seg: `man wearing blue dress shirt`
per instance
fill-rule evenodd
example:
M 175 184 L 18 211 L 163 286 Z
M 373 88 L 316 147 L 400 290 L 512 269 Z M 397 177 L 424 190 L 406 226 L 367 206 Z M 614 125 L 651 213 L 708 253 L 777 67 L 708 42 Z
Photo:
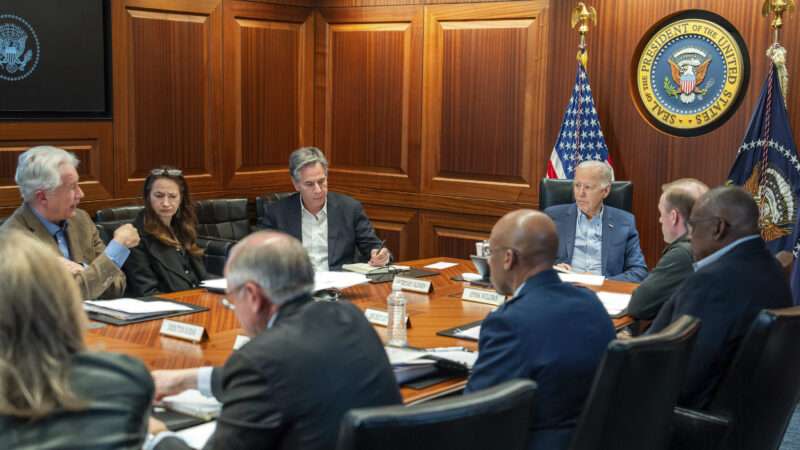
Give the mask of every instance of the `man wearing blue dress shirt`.
M 556 224 L 560 241 L 557 260 L 558 268 L 564 270 L 601 275 L 616 280 L 635 282 L 641 282 L 648 273 L 633 215 L 625 211 L 603 204 L 603 200 L 609 195 L 613 176 L 612 168 L 604 162 L 596 161 L 587 161 L 580 164 L 576 169 L 573 187 L 575 200 L 574 204 L 558 205 L 546 209 L 545 213 L 551 217 Z
M 21 192 L 23 203 L 3 225 L 0 229 L 0 233 L 14 229 L 29 233 L 56 251 L 62 263 L 73 275 L 84 299 L 120 297 L 124 292 L 126 280 L 124 274 L 120 269 L 130 253 L 130 249 L 139 243 L 139 235 L 135 228 L 128 224 L 120 227 L 115 231 L 113 239 L 106 248 L 101 239 L 94 224 L 86 212 L 76 208 L 84 195 L 79 185 L 79 178 L 76 168 L 79 162 L 75 155 L 59 148 L 48 146 L 32 147 L 19 156 L 15 180 Z

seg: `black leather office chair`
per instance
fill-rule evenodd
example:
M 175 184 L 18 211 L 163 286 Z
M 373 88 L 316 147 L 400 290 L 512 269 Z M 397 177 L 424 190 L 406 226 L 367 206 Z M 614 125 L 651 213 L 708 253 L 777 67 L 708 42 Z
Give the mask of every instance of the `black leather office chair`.
M 540 181 L 539 192 L 539 209 L 544 210 L 553 205 L 572 203 L 574 202 L 573 185 L 573 180 L 552 179 L 544 178 Z M 630 212 L 632 211 L 633 186 L 631 181 L 613 181 L 609 196 L 604 200 L 604 204 Z
M 144 206 L 123 206 L 119 207 L 115 207 L 98 210 L 95 214 L 95 223 L 102 240 L 107 245 L 113 237 L 114 231 L 122 225 L 133 222 L 140 211 L 144 210 Z
M 247 213 L 247 198 L 237 198 L 235 199 L 217 199 L 201 200 L 196 202 L 196 212 L 198 220 L 198 235 L 238 241 L 250 233 L 249 219 Z
M 264 218 L 271 204 L 289 196 L 293 193 L 291 192 L 281 192 L 277 193 L 268 193 L 263 196 L 256 197 L 256 215 L 257 219 L 255 229 L 264 229 Z
M 571 443 L 570 450 L 657 450 L 666 449 L 669 443 L 669 432 L 673 411 L 684 377 L 700 321 L 690 316 L 683 316 L 661 332 L 653 335 L 624 340 L 614 340 L 609 345 L 595 377 L 594 382 Z
M 500 449 L 507 450 L 521 450 L 526 448 L 536 385 L 528 380 L 515 379 L 472 394 L 433 401 L 410 407 L 396 406 L 356 409 L 350 411 L 343 417 L 338 440 L 337 450 L 365 450 L 369 449 L 394 450 L 438 450 L 447 449 L 470 450 Z
M 800 306 L 777 310 L 764 310 L 757 316 L 739 347 L 730 368 L 726 372 L 713 395 L 708 407 L 699 411 L 680 407 L 675 409 L 674 428 L 671 448 L 699 450 L 713 449 L 740 450 L 773 450 L 779 448 L 785 431 L 800 396 Z

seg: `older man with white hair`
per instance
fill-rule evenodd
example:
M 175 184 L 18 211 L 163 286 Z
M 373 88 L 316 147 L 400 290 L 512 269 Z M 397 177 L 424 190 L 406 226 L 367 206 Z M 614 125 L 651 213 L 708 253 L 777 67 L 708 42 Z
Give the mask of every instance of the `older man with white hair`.
M 104 245 L 93 222 L 87 213 L 77 207 L 84 194 L 79 185 L 79 176 L 76 169 L 79 163 L 75 155 L 62 149 L 50 146 L 38 146 L 28 150 L 19 156 L 15 178 L 24 202 L 0 228 L 0 235 L 9 230 L 20 230 L 45 243 L 61 256 L 60 260 L 73 275 L 78 284 L 83 299 L 119 297 L 124 293 L 126 282 L 125 275 L 120 269 L 130 253 L 130 249 L 139 243 L 139 234 L 130 224 L 118 228 L 108 246 Z
M 633 215 L 625 211 L 603 204 L 603 200 L 609 195 L 613 178 L 613 171 L 607 163 L 598 161 L 585 161 L 576 168 L 573 189 L 576 203 L 552 206 L 544 211 L 556 223 L 559 237 L 559 248 L 556 268 L 564 270 L 602 275 L 615 280 L 638 282 L 642 281 L 648 273 Z

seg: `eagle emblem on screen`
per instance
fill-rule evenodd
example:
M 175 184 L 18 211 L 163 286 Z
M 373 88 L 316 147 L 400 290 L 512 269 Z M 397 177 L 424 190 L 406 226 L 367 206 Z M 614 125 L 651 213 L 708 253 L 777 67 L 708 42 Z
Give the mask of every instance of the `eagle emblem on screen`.
M 38 64 L 40 53 L 39 41 L 33 28 L 22 18 L 14 15 L 4 14 L 0 16 L 0 79 L 11 81 L 21 80 L 29 76 L 35 69 Z

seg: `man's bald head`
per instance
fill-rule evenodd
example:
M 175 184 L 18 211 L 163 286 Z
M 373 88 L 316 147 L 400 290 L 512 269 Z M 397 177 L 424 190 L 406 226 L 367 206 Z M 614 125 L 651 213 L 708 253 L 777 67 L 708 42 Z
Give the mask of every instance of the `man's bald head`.
M 702 196 L 697 202 L 695 208 L 699 214 L 721 218 L 730 225 L 731 233 L 738 237 L 736 238 L 759 233 L 759 220 L 760 212 L 751 194 L 737 186 L 722 186 L 711 190 Z
M 556 258 L 558 249 L 558 238 L 555 224 L 546 214 L 533 210 L 524 209 L 508 213 L 496 223 L 492 235 L 497 237 L 497 245 L 514 249 L 522 264 L 530 267 L 544 263 L 552 266 Z

